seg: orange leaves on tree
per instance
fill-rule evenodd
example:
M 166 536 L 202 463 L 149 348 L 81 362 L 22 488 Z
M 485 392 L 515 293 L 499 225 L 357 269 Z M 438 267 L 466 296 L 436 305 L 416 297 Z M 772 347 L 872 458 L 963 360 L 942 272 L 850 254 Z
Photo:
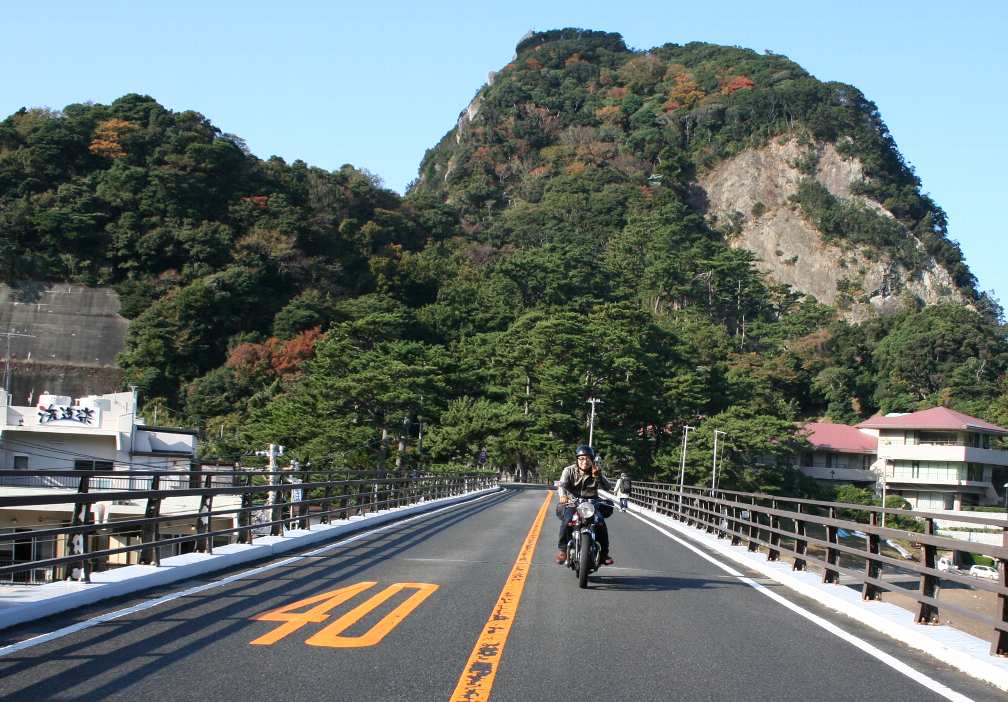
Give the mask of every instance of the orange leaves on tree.
M 283 341 L 273 336 L 263 343 L 243 343 L 236 346 L 228 355 L 225 365 L 233 370 L 238 377 L 247 378 L 266 375 L 287 376 L 297 372 L 305 362 L 314 356 L 315 347 L 322 336 L 321 327 L 315 327 L 300 333 L 288 341 Z
M 720 81 L 721 87 L 721 93 L 726 96 L 731 94 L 739 90 L 754 88 L 754 82 L 746 76 L 742 75 L 736 75 L 734 76 L 727 76 Z
M 120 143 L 121 136 L 137 129 L 136 125 L 125 120 L 113 118 L 101 122 L 97 125 L 93 139 L 89 146 L 89 150 L 92 154 L 108 158 L 120 158 L 125 157 L 127 153 Z
M 565 61 L 565 66 L 569 67 L 575 65 L 582 63 L 587 63 L 583 58 L 580 53 L 576 52 L 568 57 Z
M 579 175 L 584 173 L 587 169 L 587 164 L 580 162 L 573 162 L 567 166 L 566 171 L 568 175 Z
M 540 70 L 544 67 L 543 63 L 535 58 L 528 58 L 525 63 L 527 68 L 531 70 Z
M 691 108 L 706 95 L 699 87 L 691 75 L 685 72 L 681 72 L 675 75 L 673 86 L 669 92 L 667 101 L 664 106 L 666 112 L 681 108 L 682 107 Z
M 608 92 L 609 97 L 616 100 L 622 100 L 628 93 L 628 88 L 620 86 L 611 88 Z
M 320 327 L 315 327 L 300 333 L 286 342 L 282 342 L 272 337 L 270 341 L 272 369 L 278 376 L 286 376 L 298 371 L 304 363 L 314 357 L 315 348 L 322 335 Z
M 268 343 L 256 343 L 246 342 L 238 345 L 232 349 L 226 360 L 225 365 L 234 371 L 239 378 L 249 378 L 259 376 L 271 370 L 272 366 L 271 354 Z
M 611 124 L 618 124 L 622 119 L 622 108 L 617 105 L 607 105 L 596 110 L 595 115 L 604 122 Z
M 246 196 L 241 198 L 242 201 L 249 203 L 257 208 L 264 209 L 268 207 L 268 196 L 264 195 L 256 195 L 252 196 Z

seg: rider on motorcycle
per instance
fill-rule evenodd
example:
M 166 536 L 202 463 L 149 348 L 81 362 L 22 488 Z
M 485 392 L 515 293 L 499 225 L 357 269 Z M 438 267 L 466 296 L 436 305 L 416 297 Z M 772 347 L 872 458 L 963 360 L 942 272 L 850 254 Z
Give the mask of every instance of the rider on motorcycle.
M 558 482 L 557 490 L 559 501 L 557 514 L 561 521 L 556 562 L 562 565 L 566 560 L 566 549 L 572 533 L 570 523 L 575 507 L 568 502 L 570 497 L 591 498 L 597 497 L 600 488 L 612 491 L 613 484 L 604 476 L 595 462 L 595 452 L 589 445 L 579 445 L 576 450 L 576 463 L 565 467 Z M 606 525 L 603 521 L 598 527 L 596 534 L 601 550 L 601 561 L 603 565 L 612 565 L 614 561 L 609 554 L 609 539 Z

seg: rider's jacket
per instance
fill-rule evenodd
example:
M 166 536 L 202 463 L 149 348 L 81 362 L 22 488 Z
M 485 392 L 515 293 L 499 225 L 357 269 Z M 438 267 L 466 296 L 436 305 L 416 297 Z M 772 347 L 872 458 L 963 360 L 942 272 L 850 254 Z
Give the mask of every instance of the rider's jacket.
M 612 491 L 613 485 L 611 481 L 602 474 L 597 477 L 593 477 L 590 470 L 586 473 L 580 470 L 575 463 L 564 468 L 558 483 L 558 496 L 563 497 L 568 495 L 574 497 L 597 497 L 599 489 Z

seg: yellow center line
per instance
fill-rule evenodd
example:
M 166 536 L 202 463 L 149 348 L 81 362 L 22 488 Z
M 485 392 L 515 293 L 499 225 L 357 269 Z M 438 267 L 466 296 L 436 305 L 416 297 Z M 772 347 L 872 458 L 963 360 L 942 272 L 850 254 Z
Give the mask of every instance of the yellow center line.
M 451 702 L 476 702 L 489 700 L 491 690 L 518 607 L 531 564 L 536 544 L 554 493 L 549 491 L 519 552 L 515 563 L 488 620 L 479 636 L 451 697 Z

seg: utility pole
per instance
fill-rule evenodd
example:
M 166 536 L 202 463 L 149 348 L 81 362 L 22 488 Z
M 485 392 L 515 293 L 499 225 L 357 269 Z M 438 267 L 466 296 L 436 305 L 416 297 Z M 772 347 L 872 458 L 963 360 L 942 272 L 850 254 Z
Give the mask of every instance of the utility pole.
M 404 417 L 402 431 L 399 436 L 397 457 L 396 460 L 396 474 L 401 477 L 406 445 L 406 435 L 408 434 L 409 420 L 409 416 L 408 415 Z
M 688 425 L 684 425 L 683 440 L 682 444 L 679 489 L 679 508 L 680 516 L 682 516 L 682 507 L 684 484 L 684 476 L 686 457 L 686 452 L 688 436 L 689 431 L 693 430 L 696 428 Z
M 276 488 L 281 482 L 277 474 L 277 469 L 276 460 L 277 456 L 283 454 L 283 447 L 270 443 L 266 455 L 268 459 L 269 483 L 271 487 L 268 493 L 267 503 L 269 507 L 270 520 L 274 522 L 271 526 L 271 535 L 278 536 L 282 535 L 283 530 L 282 517 L 282 506 L 277 504 L 277 492 Z
M 524 407 L 524 414 L 527 415 L 529 414 L 530 382 L 530 376 L 526 374 L 526 387 Z
M 6 336 L 6 357 L 3 389 L 8 393 L 10 392 L 11 370 L 10 364 L 11 360 L 11 340 L 13 337 L 32 338 L 36 338 L 34 335 L 14 332 L 6 332 L 0 334 L 0 336 Z
M 589 437 L 588 443 L 589 447 L 593 447 L 593 430 L 596 411 L 596 405 L 603 402 L 599 399 L 592 397 L 587 401 L 591 406 L 590 420 Z

